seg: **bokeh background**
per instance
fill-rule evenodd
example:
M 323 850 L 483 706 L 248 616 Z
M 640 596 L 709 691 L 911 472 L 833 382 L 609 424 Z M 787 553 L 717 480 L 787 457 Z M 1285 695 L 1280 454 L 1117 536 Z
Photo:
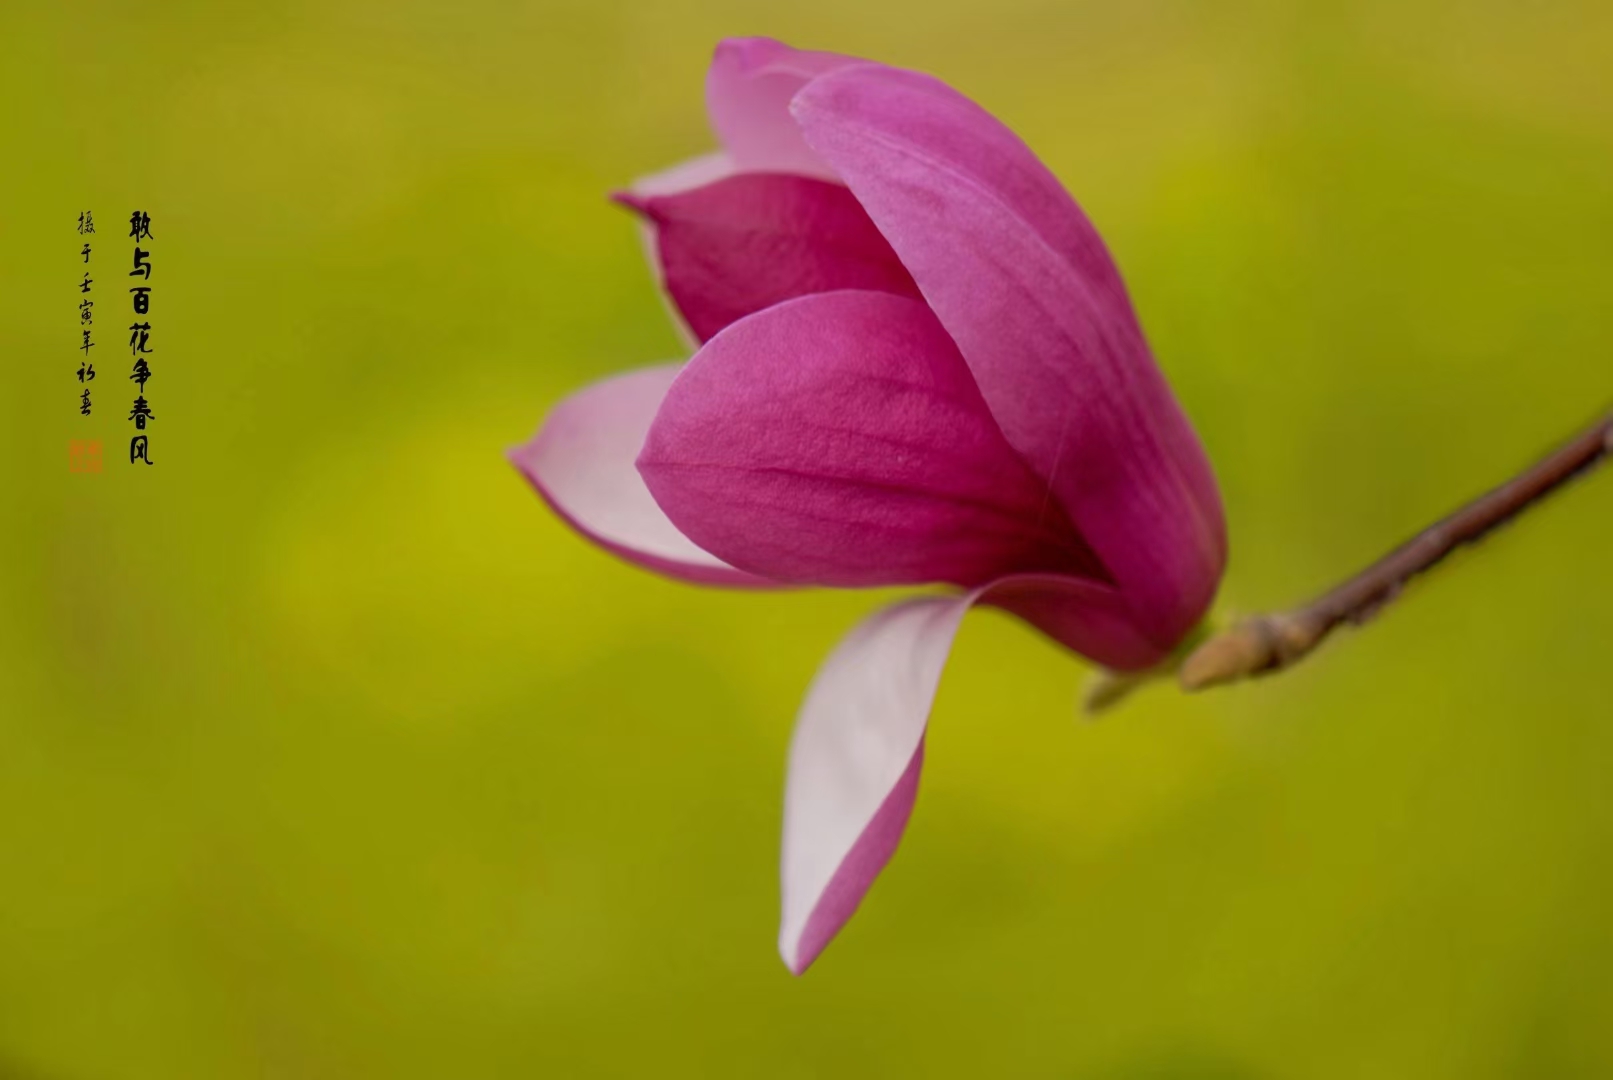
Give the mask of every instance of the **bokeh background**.
M 942 687 L 921 798 L 905 846 L 840 940 L 798 981 L 773 952 L 783 756 L 795 707 L 818 661 L 881 594 L 732 595 L 667 584 L 590 549 L 548 514 L 502 457 L 572 387 L 678 353 L 631 225 L 606 190 L 712 145 L 700 105 L 703 67 L 718 37 L 756 32 L 935 72 L 1007 119 L 1069 184 L 1110 239 L 1161 359 L 1218 463 L 1235 550 L 1221 607 L 1251 610 L 1298 601 L 1549 447 L 1613 400 L 1613 9 L 1604 3 L 925 0 L 814 3 L 274 1 L 6 4 L 0 199 L 6 390 L 0 450 L 0 1075 L 12 1080 L 207 1078 L 1022 1076 L 1122 1080 L 1613 1076 L 1613 475 L 1585 481 L 1282 679 L 1192 699 L 1156 688 L 1096 725 L 1076 719 L 1083 665 L 1001 615 L 971 616 Z M 77 212 L 101 222 L 92 268 L 121 283 L 132 209 L 154 219 L 153 469 L 126 466 L 115 319 L 102 320 L 97 413 L 76 416 Z M 64 442 L 84 433 L 107 441 L 105 474 L 69 475 Z

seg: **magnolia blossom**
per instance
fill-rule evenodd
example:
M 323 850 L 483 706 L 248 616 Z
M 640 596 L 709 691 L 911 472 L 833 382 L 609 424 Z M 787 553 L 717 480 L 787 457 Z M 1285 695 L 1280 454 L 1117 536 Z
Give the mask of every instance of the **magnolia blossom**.
M 924 74 L 758 38 L 720 44 L 706 80 L 707 107 L 722 150 L 641 182 L 617 198 L 641 216 L 656 275 L 697 348 L 688 363 L 648 367 L 588 387 L 560 403 L 512 460 L 559 515 L 590 540 L 641 566 L 684 581 L 729 587 L 946 585 L 955 589 L 900 602 L 868 617 L 833 651 L 808 692 L 790 749 L 783 836 L 781 953 L 790 970 L 801 973 L 845 923 L 894 851 L 914 803 L 931 705 L 960 619 L 976 603 L 1009 611 L 1071 650 L 1116 671 L 1144 669 L 1164 660 L 1198 622 L 1213 597 L 1226 557 L 1223 513 L 1209 462 L 1150 354 L 1118 272 L 1093 226 L 1051 173 L 1007 127 L 954 90 Z

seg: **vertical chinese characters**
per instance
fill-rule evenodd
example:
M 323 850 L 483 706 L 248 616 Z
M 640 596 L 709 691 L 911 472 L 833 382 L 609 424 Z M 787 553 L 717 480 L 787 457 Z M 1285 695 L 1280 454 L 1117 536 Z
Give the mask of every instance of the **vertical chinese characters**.
M 85 237 L 80 253 L 85 267 L 79 292 L 85 296 L 79 303 L 79 330 L 81 335 L 79 349 L 84 354 L 77 371 L 77 380 L 81 384 L 79 396 L 79 413 L 88 417 L 92 410 L 91 390 L 87 384 L 95 378 L 95 371 L 90 358 L 90 350 L 96 345 L 92 339 L 94 302 L 88 298 L 93 282 L 87 267 L 93 250 L 87 237 L 95 233 L 92 211 L 86 210 L 79 214 L 77 229 L 79 235 Z
M 96 344 L 92 339 L 94 302 L 89 298 L 93 283 L 88 268 L 93 248 L 88 238 L 96 232 L 91 210 L 84 210 L 78 215 L 77 234 L 83 238 L 80 253 L 84 273 L 79 287 L 78 318 L 79 337 L 77 348 L 84 356 L 78 361 L 77 380 L 80 385 L 76 394 L 77 412 L 87 418 L 92 413 L 92 397 L 89 383 L 96 377 L 90 351 Z M 101 441 L 69 437 L 69 472 L 74 473 L 101 473 Z
M 130 237 L 134 242 L 133 268 L 128 276 L 142 278 L 142 283 L 129 288 L 135 320 L 130 327 L 129 346 L 133 360 L 130 380 L 137 384 L 137 393 L 129 417 L 137 432 L 131 439 L 129 455 L 130 464 L 141 461 L 148 465 L 155 464 L 150 456 L 149 436 L 145 433 L 148 423 L 156 418 L 144 394 L 145 384 L 154 376 L 147 356 L 155 351 L 151 348 L 152 326 L 149 316 L 151 303 L 152 252 L 140 246 L 142 240 L 154 240 L 149 214 L 137 210 L 130 215 Z

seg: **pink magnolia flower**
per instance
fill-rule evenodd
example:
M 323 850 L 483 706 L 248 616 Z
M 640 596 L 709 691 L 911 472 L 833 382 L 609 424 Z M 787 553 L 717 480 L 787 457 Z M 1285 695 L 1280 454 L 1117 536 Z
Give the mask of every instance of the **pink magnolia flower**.
M 1210 465 L 1149 351 L 1118 273 L 1095 229 L 1056 179 L 1006 126 L 941 82 L 920 73 L 759 39 L 735 39 L 718 46 L 705 89 L 721 151 L 641 182 L 617 198 L 642 216 L 658 278 L 699 348 L 688 363 L 650 367 L 594 384 L 562 402 L 512 459 L 555 511 L 585 536 L 631 562 L 684 581 L 730 587 L 950 585 L 962 591 L 898 602 L 866 619 L 832 653 L 809 690 L 790 749 L 783 840 L 781 954 L 792 972 L 801 973 L 845 923 L 894 851 L 914 803 L 929 712 L 954 635 L 966 610 L 979 603 L 1011 612 L 1073 651 L 1117 671 L 1148 668 L 1165 658 L 1206 612 L 1225 564 L 1223 513 Z

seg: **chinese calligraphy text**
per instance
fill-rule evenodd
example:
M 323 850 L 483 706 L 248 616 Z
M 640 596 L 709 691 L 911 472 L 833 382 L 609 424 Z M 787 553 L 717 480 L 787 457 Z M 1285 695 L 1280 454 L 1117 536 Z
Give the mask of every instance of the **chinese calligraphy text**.
M 94 302 L 90 299 L 83 299 L 78 303 L 80 341 L 78 348 L 83 354 L 77 370 L 77 381 L 82 384 L 76 398 L 78 414 L 86 417 L 92 415 L 92 393 L 88 383 L 94 379 L 95 371 L 90 351 L 97 344 L 92 339 Z M 85 238 L 79 253 L 85 266 L 89 264 L 93 247 L 87 237 L 95 233 L 92 211 L 84 210 L 78 216 L 77 233 Z M 88 445 L 74 439 L 70 443 L 70 472 L 99 472 L 99 458 L 95 469 L 81 468 L 77 464 L 83 456 L 82 448 L 76 452 L 73 448 Z M 79 287 L 80 294 L 90 294 L 93 282 L 86 269 Z
M 128 276 L 142 278 L 141 283 L 130 287 L 133 314 L 138 317 L 130 326 L 129 346 L 132 359 L 132 368 L 129 379 L 136 383 L 136 395 L 128 417 L 137 432 L 130 439 L 129 464 L 140 462 L 151 465 L 149 436 L 145 433 L 148 425 L 156 416 L 144 394 L 145 384 L 154 376 L 148 356 L 154 352 L 151 343 L 153 329 L 150 317 L 153 287 L 149 284 L 153 273 L 152 251 L 141 247 L 141 240 L 153 241 L 150 214 L 137 210 L 129 216 L 130 237 L 134 242 L 133 267 Z

